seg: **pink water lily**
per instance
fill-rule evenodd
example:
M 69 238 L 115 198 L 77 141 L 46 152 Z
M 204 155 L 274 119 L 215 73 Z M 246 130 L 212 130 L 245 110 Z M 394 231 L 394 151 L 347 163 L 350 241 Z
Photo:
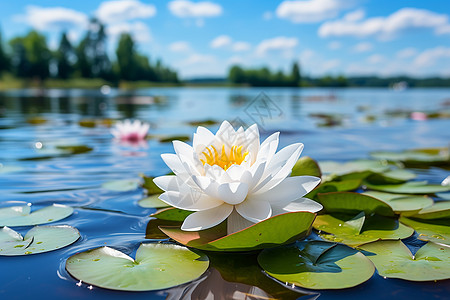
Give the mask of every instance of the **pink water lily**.
M 142 122 L 138 120 L 130 121 L 128 119 L 122 122 L 120 121 L 116 123 L 115 127 L 111 130 L 111 134 L 118 140 L 124 142 L 137 143 L 144 140 L 147 134 L 150 127 L 149 124 Z
M 158 177 L 154 179 L 155 184 L 165 191 L 160 197 L 161 200 L 174 207 L 195 212 L 188 216 L 183 223 L 181 229 L 187 231 L 197 231 L 213 227 L 227 219 L 228 233 L 232 233 L 276 215 L 287 212 L 300 211 L 317 212 L 323 208 L 319 203 L 303 197 L 319 184 L 320 178 L 309 176 L 288 177 L 303 150 L 303 144 L 299 143 L 290 145 L 276 152 L 279 141 L 279 132 L 273 134 L 260 144 L 258 125 L 254 124 L 245 130 L 241 127 L 236 131 L 229 122 L 224 121 L 215 135 L 207 129 L 199 126 L 193 138 L 193 146 L 176 140 L 173 143 L 176 154 L 162 154 L 162 158 L 175 175 Z

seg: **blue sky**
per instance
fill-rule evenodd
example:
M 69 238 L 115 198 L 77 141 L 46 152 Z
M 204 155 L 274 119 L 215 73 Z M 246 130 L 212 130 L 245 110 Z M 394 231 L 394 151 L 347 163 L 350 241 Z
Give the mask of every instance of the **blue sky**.
M 106 24 L 109 35 L 109 47 L 112 58 L 117 39 L 121 32 L 130 32 L 138 42 L 139 51 L 154 58 L 160 58 L 178 71 L 182 78 L 210 76 L 225 76 L 230 65 L 238 63 L 246 67 L 268 66 L 274 70 L 288 70 L 293 61 L 299 61 L 305 74 L 316 76 L 327 74 L 363 75 L 374 74 L 384 76 L 403 74 L 418 76 L 450 76 L 450 7 L 446 0 L 305 0 L 283 1 L 232 0 L 224 1 L 189 1 L 185 0 L 165 1 L 124 0 L 106 1 L 40 0 L 42 1 L 4 1 L 0 6 L 0 23 L 4 39 L 24 34 L 33 27 L 45 34 L 51 47 L 56 47 L 62 30 L 67 30 L 72 41 L 76 44 L 82 36 L 90 16 L 97 16 Z

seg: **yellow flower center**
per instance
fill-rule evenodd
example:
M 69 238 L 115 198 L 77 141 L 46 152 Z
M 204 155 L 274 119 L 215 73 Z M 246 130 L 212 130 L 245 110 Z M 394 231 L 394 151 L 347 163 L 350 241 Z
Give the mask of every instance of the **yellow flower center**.
M 248 154 L 248 151 L 242 153 L 243 146 L 232 146 L 230 150 L 228 156 L 225 149 L 225 145 L 223 145 L 220 152 L 212 145 L 206 148 L 207 149 L 201 153 L 204 155 L 205 159 L 200 159 L 204 166 L 206 164 L 211 165 L 217 165 L 226 170 L 233 165 L 236 164 L 240 165 Z

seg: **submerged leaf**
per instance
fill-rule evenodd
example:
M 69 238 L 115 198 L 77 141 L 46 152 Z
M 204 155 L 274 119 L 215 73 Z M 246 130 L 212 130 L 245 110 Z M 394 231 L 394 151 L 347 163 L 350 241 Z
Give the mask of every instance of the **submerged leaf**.
M 55 204 L 32 212 L 30 206 L 16 206 L 10 207 L 0 208 L 0 226 L 26 226 L 43 224 L 58 221 L 65 218 L 69 216 L 73 213 L 73 208 L 65 205 Z
M 400 241 L 379 241 L 374 243 L 366 244 L 359 248 L 371 253 L 366 253 L 367 257 L 374 263 L 380 276 L 391 278 L 398 278 L 413 281 L 421 281 L 442 280 L 450 278 L 450 247 L 442 246 L 429 242 L 419 249 L 414 256 L 406 246 Z
M 196 279 L 202 275 L 207 269 L 209 265 L 208 256 L 194 252 L 185 247 L 171 244 L 158 244 L 148 243 L 146 244 L 141 244 L 137 251 L 135 260 L 127 255 L 117 250 L 107 247 L 98 248 L 73 255 L 66 261 L 66 269 L 73 277 L 86 283 L 100 287 L 114 290 L 133 291 L 147 291 L 164 289 L 179 285 Z
M 0 228 L 0 255 L 7 256 L 11 256 L 35 254 L 56 250 L 67 246 L 73 243 L 79 239 L 80 235 L 77 229 L 66 225 L 60 225 L 56 226 L 35 226 L 26 234 L 24 238 L 18 233 L 7 227 Z
M 308 242 L 298 242 L 293 245 L 284 246 L 272 249 L 263 250 L 258 257 L 258 261 L 262 268 L 271 276 L 283 282 L 310 289 L 342 289 L 356 286 L 366 281 L 371 278 L 375 270 L 373 264 L 361 253 L 351 248 L 344 245 L 318 241 L 312 241 Z

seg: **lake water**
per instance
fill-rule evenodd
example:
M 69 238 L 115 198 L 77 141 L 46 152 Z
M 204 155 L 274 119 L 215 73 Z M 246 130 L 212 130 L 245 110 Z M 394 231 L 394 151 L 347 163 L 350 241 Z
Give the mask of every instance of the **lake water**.
M 75 213 L 68 218 L 51 224 L 66 224 L 76 227 L 83 237 L 72 245 L 56 251 L 31 256 L 13 257 L 0 257 L 0 299 L 151 299 L 180 298 L 188 284 L 170 292 L 165 291 L 132 293 L 111 291 L 79 283 L 65 271 L 64 265 L 68 257 L 78 252 L 106 245 L 115 248 L 133 256 L 140 243 L 145 241 L 146 226 L 153 209 L 139 207 L 136 202 L 144 196 L 142 189 L 128 192 L 114 192 L 100 188 L 103 182 L 120 179 L 138 179 L 140 173 L 153 176 L 165 174 L 169 171 L 161 159 L 160 154 L 174 151 L 170 143 L 160 143 L 156 137 L 165 137 L 173 135 L 192 135 L 196 128 L 187 122 L 212 119 L 220 122 L 226 119 L 245 126 L 256 122 L 261 126 L 263 138 L 275 131 L 281 131 L 280 147 L 295 142 L 302 142 L 306 146 L 301 156 L 310 156 L 315 159 L 344 161 L 359 158 L 368 158 L 371 151 L 448 146 L 450 141 L 450 89 L 417 89 L 398 92 L 385 89 L 346 89 L 168 88 L 154 88 L 130 92 L 104 89 L 103 93 L 96 90 L 19 90 L 0 93 L 0 207 L 30 203 L 36 208 L 58 203 L 75 207 Z M 371 280 L 355 288 L 337 291 L 321 291 L 320 299 L 444 299 L 450 292 L 449 282 L 414 283 L 395 279 L 384 279 L 375 274 Z M 151 123 L 150 135 L 155 136 L 143 147 L 126 146 L 114 142 L 104 119 L 139 119 Z M 448 170 L 433 168 L 417 171 L 418 179 L 438 183 L 448 175 Z M 54 149 L 56 145 L 85 145 L 94 148 L 89 154 L 63 155 Z M 447 118 L 411 120 L 411 112 L 418 112 L 447 114 Z M 216 284 L 231 293 L 235 289 L 247 289 L 238 284 L 220 282 Z M 79 126 L 80 120 L 88 123 L 94 120 L 99 125 L 92 128 Z M 221 280 L 216 271 L 210 269 L 209 276 Z M 13 228 L 25 235 L 30 227 Z M 210 130 L 217 130 L 218 125 L 211 125 Z

